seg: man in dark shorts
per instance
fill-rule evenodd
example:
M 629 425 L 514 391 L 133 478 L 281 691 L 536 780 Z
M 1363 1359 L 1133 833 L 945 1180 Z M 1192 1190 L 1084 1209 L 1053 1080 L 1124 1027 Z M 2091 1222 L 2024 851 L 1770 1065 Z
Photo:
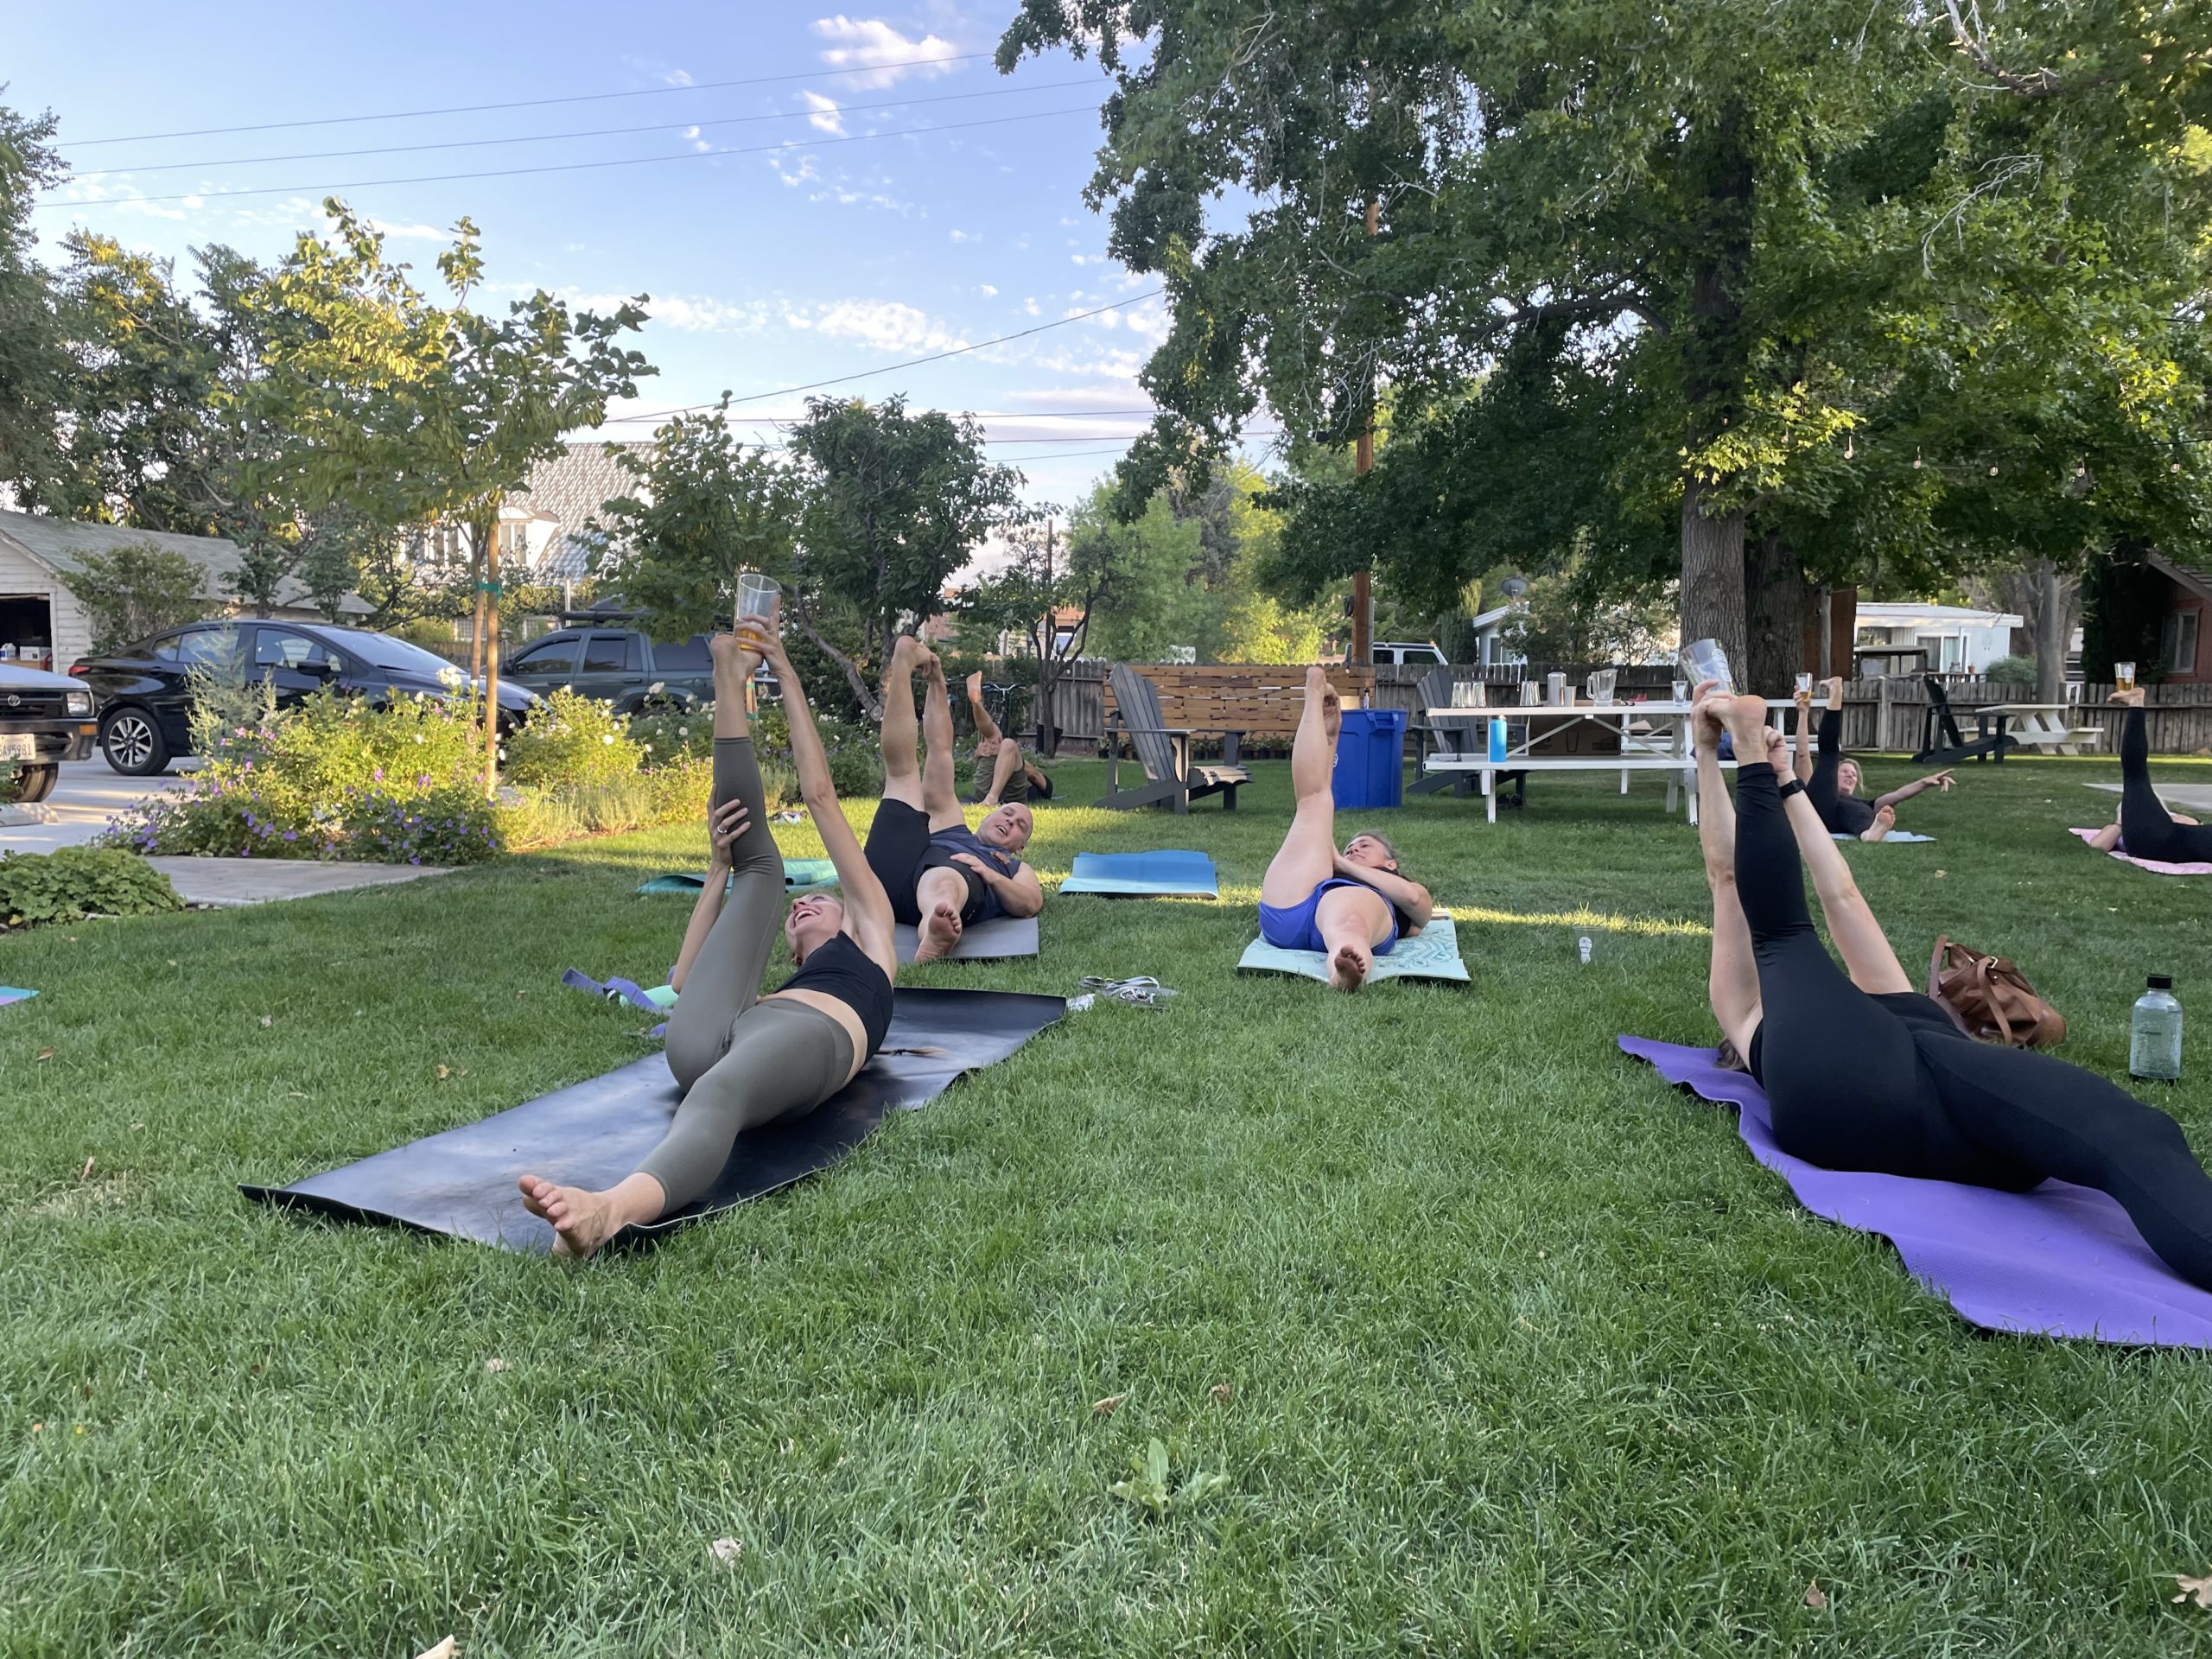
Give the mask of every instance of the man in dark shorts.
M 967 926 L 1001 916 L 1033 917 L 1042 909 L 1043 892 L 1035 873 L 1019 856 L 1033 830 L 1033 818 L 1027 804 L 1001 804 L 971 831 L 957 794 L 950 704 L 942 662 L 910 636 L 896 640 L 884 683 L 881 742 L 885 774 L 884 792 L 865 846 L 868 861 L 890 897 L 896 920 L 918 928 L 917 962 L 936 959 L 955 949 Z M 918 765 L 912 678 L 918 668 L 927 675 L 920 730 L 926 740 L 926 760 Z
M 976 734 L 975 761 L 977 791 L 968 803 L 989 807 L 1053 798 L 1053 787 L 1050 777 L 1028 761 L 1017 742 L 1004 735 L 989 713 L 983 698 L 982 672 L 969 673 L 965 684 Z

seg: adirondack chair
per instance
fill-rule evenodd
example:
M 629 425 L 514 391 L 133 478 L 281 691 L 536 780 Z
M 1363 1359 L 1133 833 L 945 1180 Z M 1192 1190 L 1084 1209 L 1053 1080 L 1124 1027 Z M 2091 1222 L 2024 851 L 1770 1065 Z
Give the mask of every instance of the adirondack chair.
M 1433 669 L 1417 683 L 1417 730 L 1424 741 L 1423 767 L 1411 791 L 1419 795 L 1449 790 L 1463 798 L 1475 793 L 1478 773 L 1463 770 L 1427 771 L 1426 762 L 1430 757 L 1477 755 L 1486 750 L 1489 710 L 1469 709 L 1465 716 L 1429 720 L 1421 711 L 1449 707 L 1453 685 L 1459 677 L 1448 666 Z M 1501 796 L 1501 804 L 1521 805 L 1525 802 L 1526 771 L 1499 772 L 1496 784 L 1513 783 L 1516 790 L 1512 797 Z
M 1928 700 L 1923 713 L 1920 749 L 1911 757 L 1914 763 L 1950 766 L 1967 760 L 1980 760 L 1993 756 L 2001 761 L 2005 754 L 2019 746 L 2011 735 L 1982 735 L 1971 743 L 1965 740 L 1942 683 L 1932 675 L 1923 677 Z
M 1117 810 L 1168 804 L 1177 814 L 1187 813 L 1191 800 L 1220 792 L 1225 810 L 1235 810 L 1236 790 L 1249 780 L 1249 773 L 1236 762 L 1243 730 L 1222 728 L 1193 728 L 1166 727 L 1156 688 L 1147 677 L 1125 664 L 1115 664 L 1109 672 L 1116 705 L 1106 732 L 1109 793 L 1094 804 Z M 1127 735 L 1147 775 L 1144 784 L 1124 790 L 1119 785 L 1120 740 Z M 1193 764 L 1191 754 L 1191 738 L 1211 731 L 1224 737 L 1224 760 L 1219 765 Z

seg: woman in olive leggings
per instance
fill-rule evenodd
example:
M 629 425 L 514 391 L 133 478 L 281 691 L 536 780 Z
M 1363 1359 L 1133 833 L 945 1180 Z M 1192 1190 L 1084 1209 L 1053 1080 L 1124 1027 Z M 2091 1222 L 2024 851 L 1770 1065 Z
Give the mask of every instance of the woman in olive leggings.
M 680 996 L 669 1024 L 666 1058 L 683 1095 L 665 1137 L 631 1174 L 608 1190 L 589 1191 L 524 1174 L 519 1182 L 526 1208 L 555 1226 L 556 1255 L 587 1257 L 626 1226 L 652 1222 L 696 1201 L 722 1173 L 738 1134 L 772 1120 L 810 1111 L 849 1083 L 882 1044 L 891 1019 L 896 959 L 891 905 L 840 809 L 810 708 L 771 620 L 712 640 L 716 690 L 710 870 L 670 980 Z M 843 899 L 810 894 L 785 909 L 782 859 L 766 825 L 765 794 L 746 715 L 746 687 L 764 657 L 781 684 L 803 797 L 836 869 Z M 798 969 L 775 992 L 760 994 L 779 924 Z
M 1701 838 L 1714 906 L 1710 1003 L 1725 1037 L 1769 1096 L 1775 1141 L 1786 1152 L 1826 1168 L 1877 1172 L 2023 1192 L 2051 1177 L 2104 1191 L 2121 1205 L 2150 1246 L 2182 1279 L 2212 1290 L 2212 1183 L 2172 1120 L 2096 1075 L 2049 1055 L 1978 1042 L 1962 1034 L 1933 999 L 1914 989 L 1852 878 L 1848 866 L 1788 766 L 1784 746 L 1758 698 L 1714 696 L 1709 682 L 1696 694 Z M 1803 896 L 1807 865 L 1847 971 L 1840 970 L 1814 928 Z M 1719 772 L 1718 741 L 1725 724 L 1740 761 L 1732 810 Z

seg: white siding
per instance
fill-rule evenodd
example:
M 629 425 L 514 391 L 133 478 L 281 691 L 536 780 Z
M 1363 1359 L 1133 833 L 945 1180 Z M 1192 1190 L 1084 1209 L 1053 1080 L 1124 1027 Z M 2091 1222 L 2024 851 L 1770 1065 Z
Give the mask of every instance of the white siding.
M 0 539 L 0 594 L 43 595 L 51 600 L 55 671 L 64 672 L 71 663 L 89 653 L 91 646 L 89 622 L 80 604 L 47 568 Z

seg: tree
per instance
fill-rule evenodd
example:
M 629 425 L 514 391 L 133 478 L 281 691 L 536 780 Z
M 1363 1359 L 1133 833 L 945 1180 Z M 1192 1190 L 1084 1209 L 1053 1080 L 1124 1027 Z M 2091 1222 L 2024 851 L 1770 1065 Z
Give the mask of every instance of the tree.
M 92 654 L 105 654 L 156 632 L 202 619 L 212 608 L 201 594 L 203 570 L 189 558 L 149 542 L 128 543 L 105 551 L 79 554 L 67 585 L 85 608 L 91 626 Z
M 2079 569 L 2063 569 L 2055 559 L 2044 557 L 1990 571 L 1967 582 L 1968 594 L 1987 609 L 2020 613 L 2031 644 L 2037 700 L 2054 703 L 2063 700 L 2069 645 L 2082 613 L 2082 578 Z
M 272 453 L 255 457 L 248 474 L 256 485 L 313 514 L 340 505 L 385 526 L 452 520 L 467 530 L 480 605 L 487 790 L 496 781 L 499 575 L 496 537 L 502 503 L 525 485 L 533 465 L 558 453 L 565 433 L 600 423 L 611 397 L 634 395 L 638 378 L 652 372 L 640 354 L 618 342 L 645 321 L 639 303 L 626 303 L 609 316 L 579 312 L 540 289 L 496 320 L 469 308 L 468 297 L 484 278 L 477 229 L 466 217 L 456 225 L 454 243 L 435 262 L 452 303 L 435 306 L 385 254 L 382 236 L 334 198 L 326 201 L 334 239 L 302 233 L 289 259 L 255 287 L 251 301 L 264 327 L 266 374 L 250 389 L 247 404 L 263 430 L 283 436 Z
M 1046 506 L 1004 527 L 1007 562 L 991 575 L 979 577 L 963 596 L 961 613 L 963 623 L 989 635 L 1018 637 L 1035 665 L 1034 698 L 1042 747 L 1048 755 L 1056 752 L 1058 733 L 1051 722 L 1054 690 L 1071 665 L 1087 653 L 1091 617 L 1113 576 L 1114 541 L 1093 524 L 1080 533 L 1059 522 L 1057 509 Z
M 36 261 L 30 214 L 39 193 L 59 181 L 67 170 L 50 143 L 56 123 L 51 114 L 29 118 L 0 105 L 0 482 L 12 486 L 27 503 L 41 501 L 59 466 L 54 443 L 66 388 L 66 359 L 60 346 L 47 274 Z
M 1203 659 L 1212 658 L 1218 642 L 1221 602 L 1203 582 L 1203 525 L 1197 517 L 1178 518 L 1166 489 L 1155 493 L 1134 520 L 1118 521 L 1111 486 L 1101 486 L 1075 513 L 1070 530 L 1071 539 L 1087 550 L 1087 556 L 1110 570 L 1110 576 L 1091 612 L 1089 632 L 1092 653 L 1122 661 L 1158 662 L 1179 649 L 1191 648 Z
M 842 672 L 863 709 L 880 719 L 880 698 L 862 665 L 882 662 L 899 632 L 918 628 L 946 608 L 946 585 L 1016 506 L 1020 473 L 986 461 L 979 424 L 938 412 L 909 415 L 901 396 L 872 405 L 857 399 L 811 398 L 791 435 L 791 448 L 805 470 L 809 488 L 803 537 L 793 563 L 788 614 Z M 857 632 L 857 648 L 843 648 L 833 639 L 839 611 Z
M 804 481 L 793 466 L 735 440 L 727 420 L 728 393 L 710 414 L 680 416 L 657 429 L 647 457 L 617 450 L 615 461 L 638 482 L 633 493 L 606 502 L 590 524 L 595 575 L 617 590 L 656 639 L 679 639 L 724 626 L 734 611 L 738 575 L 749 570 L 789 579 L 804 502 Z

